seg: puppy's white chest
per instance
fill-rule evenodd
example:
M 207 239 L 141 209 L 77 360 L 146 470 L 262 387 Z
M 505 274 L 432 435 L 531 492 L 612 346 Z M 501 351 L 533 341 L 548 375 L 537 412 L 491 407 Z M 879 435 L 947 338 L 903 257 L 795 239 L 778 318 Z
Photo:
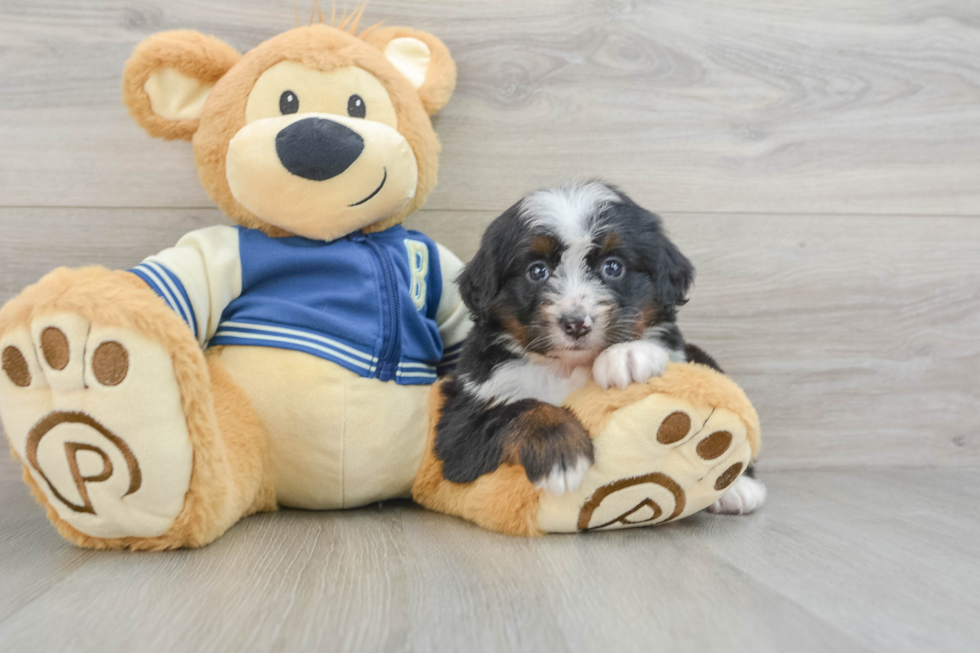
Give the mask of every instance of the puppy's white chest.
M 593 378 L 590 367 L 577 367 L 569 374 L 563 374 L 561 370 L 555 366 L 530 363 L 522 361 L 515 361 L 501 365 L 495 369 L 490 379 L 482 383 L 466 383 L 467 390 L 484 400 L 499 403 L 509 403 L 526 399 L 533 399 L 547 403 L 560 406 L 571 393 L 587 384 Z

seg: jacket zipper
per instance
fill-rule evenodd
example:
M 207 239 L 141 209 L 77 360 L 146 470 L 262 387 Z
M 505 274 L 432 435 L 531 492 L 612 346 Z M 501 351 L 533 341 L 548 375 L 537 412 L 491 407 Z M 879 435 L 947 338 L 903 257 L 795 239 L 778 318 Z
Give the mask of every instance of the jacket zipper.
M 381 267 L 384 287 L 384 295 L 382 305 L 383 337 L 383 344 L 377 365 L 375 376 L 383 381 L 389 381 L 396 377 L 397 366 L 400 344 L 400 319 L 396 286 L 396 279 L 391 260 L 384 248 L 359 231 L 352 235 L 354 242 L 363 242 L 373 251 Z

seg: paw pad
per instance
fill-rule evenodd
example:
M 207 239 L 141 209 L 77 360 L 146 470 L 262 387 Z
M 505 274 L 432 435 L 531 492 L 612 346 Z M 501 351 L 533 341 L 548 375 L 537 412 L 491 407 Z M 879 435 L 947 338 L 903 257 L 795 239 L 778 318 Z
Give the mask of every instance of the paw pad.
M 109 341 L 101 343 L 94 353 L 92 363 L 93 374 L 100 383 L 107 386 L 115 386 L 120 384 L 125 378 L 128 372 L 129 364 L 129 355 L 125 347 L 116 341 Z
M 657 441 L 665 445 L 673 444 L 681 440 L 687 436 L 690 431 L 691 425 L 691 419 L 686 413 L 680 412 L 673 412 L 665 418 L 658 429 L 657 436 Z
M 715 490 L 721 491 L 725 489 L 735 481 L 739 476 L 743 467 L 742 463 L 736 463 L 728 468 L 719 476 L 714 485 Z
M 732 434 L 727 431 L 716 431 L 699 442 L 696 448 L 697 453 L 703 460 L 712 460 L 718 458 L 727 451 L 732 442 Z
M 16 386 L 21 387 L 28 387 L 31 382 L 31 376 L 29 367 L 23 354 L 17 347 L 9 346 L 4 349 L 2 356 L 2 369 Z
M 67 336 L 59 329 L 55 327 L 46 327 L 41 334 L 41 344 L 42 352 L 48 364 L 52 369 L 60 371 L 65 369 L 70 360 L 70 348 Z

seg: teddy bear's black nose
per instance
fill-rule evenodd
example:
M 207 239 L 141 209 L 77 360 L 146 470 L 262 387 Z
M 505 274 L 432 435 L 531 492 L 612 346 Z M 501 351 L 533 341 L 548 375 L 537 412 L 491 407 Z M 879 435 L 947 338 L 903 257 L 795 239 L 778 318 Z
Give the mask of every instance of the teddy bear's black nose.
M 306 179 L 321 181 L 335 177 L 348 169 L 359 156 L 364 148 L 363 138 L 353 130 L 333 120 L 311 117 L 294 122 L 280 131 L 276 137 L 276 150 L 281 163 L 290 173 Z

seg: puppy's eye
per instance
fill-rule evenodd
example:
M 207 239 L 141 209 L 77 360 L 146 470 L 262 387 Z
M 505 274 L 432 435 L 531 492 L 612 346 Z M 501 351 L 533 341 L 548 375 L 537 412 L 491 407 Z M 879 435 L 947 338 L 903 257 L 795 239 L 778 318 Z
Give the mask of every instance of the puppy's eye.
M 282 93 L 279 100 L 279 106 L 281 114 L 285 115 L 289 114 L 293 114 L 297 112 L 299 107 L 299 102 L 298 98 L 294 92 L 287 90 Z
M 534 282 L 540 282 L 545 280 L 549 277 L 550 271 L 547 265 L 542 262 L 535 262 L 528 267 L 527 274 L 528 279 Z
M 358 95 L 355 94 L 350 96 L 348 100 L 347 110 L 349 117 L 364 118 L 366 114 L 366 106 L 362 98 Z
M 614 257 L 610 257 L 603 262 L 601 268 L 601 273 L 604 278 L 609 279 L 617 279 L 622 277 L 625 272 L 625 264 L 621 259 Z

